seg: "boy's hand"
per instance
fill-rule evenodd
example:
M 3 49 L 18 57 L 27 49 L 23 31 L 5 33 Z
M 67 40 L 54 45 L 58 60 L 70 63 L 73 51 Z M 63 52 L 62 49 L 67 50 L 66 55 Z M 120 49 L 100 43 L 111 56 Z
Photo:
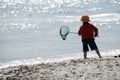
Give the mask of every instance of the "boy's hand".
M 95 37 L 98 37 L 98 34 L 95 34 Z

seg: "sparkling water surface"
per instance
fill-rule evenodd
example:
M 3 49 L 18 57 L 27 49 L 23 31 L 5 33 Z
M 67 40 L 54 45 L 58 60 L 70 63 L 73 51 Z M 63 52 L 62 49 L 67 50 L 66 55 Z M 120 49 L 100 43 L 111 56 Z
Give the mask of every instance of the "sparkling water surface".
M 106 52 L 105 54 L 107 54 L 107 52 L 112 50 L 117 51 L 115 50 L 120 50 L 120 42 L 119 44 L 120 38 L 119 36 L 120 32 L 120 2 L 119 0 L 98 0 L 94 1 L 90 0 L 65 0 L 67 1 L 61 0 L 10 0 L 1 0 L 0 3 L 0 61 L 1 63 L 13 61 L 18 60 L 23 60 L 37 58 L 49 59 L 54 57 L 57 58 L 62 57 L 63 59 L 66 54 L 68 56 L 67 57 L 75 55 L 77 56 L 79 55 L 77 54 L 82 55 L 82 46 L 81 39 L 78 35 L 74 34 L 69 34 L 66 39 L 67 40 L 63 41 L 59 34 L 59 30 L 61 26 L 65 25 L 69 27 L 71 32 L 77 32 L 79 28 L 82 24 L 79 20 L 81 15 L 86 14 L 90 15 L 91 23 L 98 27 L 99 31 L 99 37 L 96 38 L 96 42 L 101 52 L 101 53 Z M 95 55 L 93 52 L 91 54 Z

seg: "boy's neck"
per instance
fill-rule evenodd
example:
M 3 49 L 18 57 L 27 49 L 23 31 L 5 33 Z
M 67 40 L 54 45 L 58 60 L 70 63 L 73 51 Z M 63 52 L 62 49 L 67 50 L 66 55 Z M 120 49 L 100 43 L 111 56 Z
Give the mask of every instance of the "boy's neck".
M 85 24 L 89 24 L 89 22 L 83 22 L 83 26 Z

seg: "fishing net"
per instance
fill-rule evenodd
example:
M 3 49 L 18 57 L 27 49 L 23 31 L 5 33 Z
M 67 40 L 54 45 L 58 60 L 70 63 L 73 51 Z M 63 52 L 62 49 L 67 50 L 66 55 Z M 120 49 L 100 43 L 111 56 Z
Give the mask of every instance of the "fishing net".
M 60 29 L 60 34 L 63 40 L 66 40 L 66 38 L 69 33 L 69 27 L 67 26 L 62 26 Z

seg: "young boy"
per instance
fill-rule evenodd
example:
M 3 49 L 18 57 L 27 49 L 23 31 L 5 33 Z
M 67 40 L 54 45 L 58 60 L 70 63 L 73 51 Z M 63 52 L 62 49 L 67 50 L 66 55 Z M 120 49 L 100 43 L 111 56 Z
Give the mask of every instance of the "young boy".
M 96 45 L 94 37 L 97 37 L 98 35 L 98 29 L 93 25 L 88 22 L 90 22 L 89 17 L 88 15 L 83 15 L 80 20 L 80 22 L 81 20 L 83 24 L 80 28 L 78 32 L 78 35 L 81 36 L 83 45 L 84 59 L 87 59 L 87 51 L 89 51 L 88 45 L 91 49 L 91 50 L 95 50 L 97 54 L 99 57 L 100 58 L 102 58 L 98 49 L 97 45 Z

